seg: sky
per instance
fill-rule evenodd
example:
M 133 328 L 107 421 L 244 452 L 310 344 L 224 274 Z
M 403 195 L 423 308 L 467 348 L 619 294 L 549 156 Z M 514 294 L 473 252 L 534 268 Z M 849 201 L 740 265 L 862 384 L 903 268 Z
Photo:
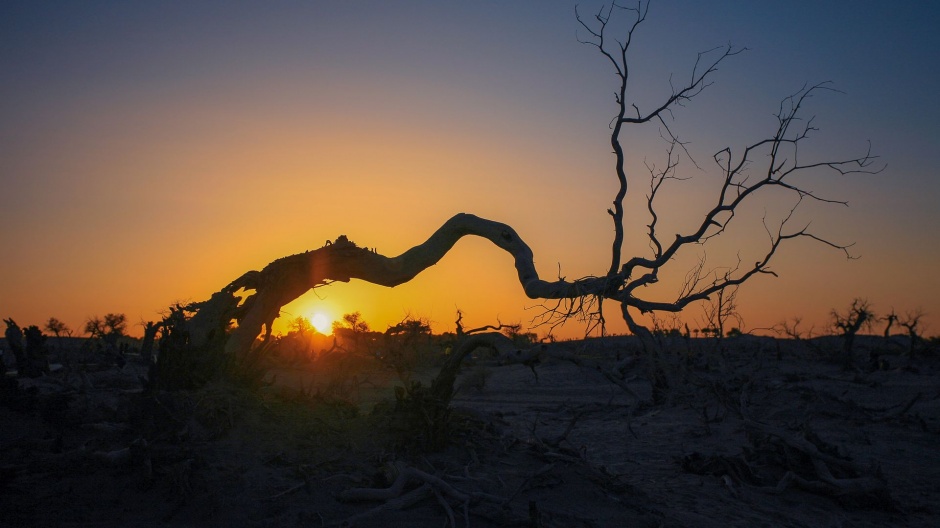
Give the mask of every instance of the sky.
M 605 274 L 613 232 L 607 209 L 617 189 L 608 125 L 615 111 L 616 76 L 576 22 L 574 1 L 483 1 L 468 2 L 406 1 L 215 2 L 4 2 L 0 10 L 0 315 L 28 326 L 55 316 L 77 331 L 90 316 L 125 312 L 134 334 L 174 303 L 203 300 L 248 270 L 261 268 L 276 258 L 316 248 L 341 234 L 391 257 L 421 242 L 454 213 L 466 212 L 511 224 L 531 247 L 543 278 Z M 852 246 L 856 260 L 805 239 L 782 249 L 772 267 L 779 277 L 757 276 L 737 296 L 746 331 L 801 317 L 805 330 L 825 331 L 831 309 L 845 310 L 856 297 L 868 299 L 877 313 L 923 311 L 929 334 L 940 334 L 940 215 L 937 170 L 940 106 L 934 92 L 940 81 L 940 8 L 930 2 L 808 1 L 783 2 L 654 0 L 631 48 L 631 96 L 640 108 L 650 108 L 669 94 L 669 81 L 687 77 L 698 52 L 731 43 L 750 50 L 723 63 L 707 90 L 673 115 L 673 125 L 700 168 L 683 158 L 678 181 L 662 191 L 661 233 L 689 231 L 717 193 L 712 154 L 725 147 L 736 149 L 774 132 L 779 102 L 805 85 L 827 81 L 843 92 L 814 96 L 806 111 L 818 128 L 804 152 L 827 159 L 860 157 L 870 145 L 886 169 L 876 175 L 813 174 L 804 184 L 824 196 L 849 202 L 849 207 L 808 204 L 799 217 L 823 237 Z M 283 320 L 322 312 L 334 318 L 356 310 L 379 331 L 409 316 L 429 319 L 437 331 L 453 330 L 458 308 L 466 325 L 531 322 L 540 304 L 524 296 L 509 255 L 480 239 L 463 239 L 445 258 L 409 283 L 392 289 L 355 281 L 317 289 L 282 309 Z M 688 268 L 705 248 L 709 266 L 751 262 L 767 248 L 761 218 L 787 207 L 786 199 L 769 193 L 740 211 L 739 227 L 718 244 L 693 248 L 662 271 L 664 280 L 644 294 L 660 301 L 673 299 Z M 629 179 L 624 256 L 647 255 L 644 202 L 650 179 L 643 163 L 664 164 L 664 144 L 655 125 L 630 128 L 623 137 Z M 607 305 L 608 332 L 625 332 L 616 305 Z M 702 323 L 702 307 L 692 305 L 684 315 L 693 328 Z M 585 327 L 572 321 L 555 335 L 578 338 Z M 601 4 L 581 1 L 580 12 L 589 17 Z

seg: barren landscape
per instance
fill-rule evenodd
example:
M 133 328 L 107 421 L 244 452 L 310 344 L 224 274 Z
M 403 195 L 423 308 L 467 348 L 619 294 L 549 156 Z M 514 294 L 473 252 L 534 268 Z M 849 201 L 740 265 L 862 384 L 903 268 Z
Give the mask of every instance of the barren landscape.
M 0 291 L 5 328 L 0 350 L 0 526 L 497 527 L 940 527 L 940 336 L 930 336 L 940 309 L 936 159 L 936 67 L 938 9 L 929 3 L 781 2 L 587 2 L 535 2 L 5 3 L 0 9 L 0 67 L 7 75 L 0 111 L 0 223 L 3 227 Z
M 657 359 L 670 378 L 670 388 L 654 402 L 649 358 L 636 338 L 620 337 L 553 343 L 501 354 L 480 347 L 463 364 L 440 441 L 430 443 L 429 428 L 411 422 L 403 404 L 428 385 L 446 359 L 442 348 L 422 347 L 404 375 L 380 354 L 332 353 L 307 361 L 275 356 L 257 369 L 263 380 L 220 378 L 196 390 L 155 390 L 146 386 L 147 370 L 132 353 L 124 366 L 86 363 L 33 379 L 6 377 L 0 415 L 0 498 L 4 526 L 779 526 L 935 526 L 940 518 L 940 389 L 940 357 L 933 348 L 911 358 L 906 338 L 859 337 L 850 370 L 834 359 L 841 343 L 837 337 L 797 340 L 742 336 L 718 340 L 660 337 L 663 351 Z M 624 383 L 612 383 L 607 374 L 617 367 Z M 512 360 L 513 354 L 526 357 L 524 364 Z

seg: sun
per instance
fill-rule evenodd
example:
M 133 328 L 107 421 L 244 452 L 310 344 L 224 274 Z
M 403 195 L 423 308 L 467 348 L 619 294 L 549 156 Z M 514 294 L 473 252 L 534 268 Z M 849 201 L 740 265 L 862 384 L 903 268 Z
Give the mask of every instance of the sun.
M 310 318 L 311 325 L 320 333 L 326 335 L 330 334 L 332 331 L 332 319 L 323 312 L 315 312 Z

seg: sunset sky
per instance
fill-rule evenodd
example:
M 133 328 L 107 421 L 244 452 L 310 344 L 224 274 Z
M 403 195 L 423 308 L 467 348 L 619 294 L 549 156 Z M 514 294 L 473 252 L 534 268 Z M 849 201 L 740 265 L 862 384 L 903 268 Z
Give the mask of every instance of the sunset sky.
M 391 257 L 422 241 L 454 213 L 467 212 L 511 224 L 532 248 L 543 278 L 604 274 L 613 234 L 607 210 L 617 188 L 607 126 L 615 112 L 613 68 L 593 48 L 579 43 L 573 1 L 534 2 L 346 1 L 274 2 L 5 2 L 0 8 L 0 317 L 40 326 L 52 315 L 78 331 L 89 316 L 122 311 L 132 323 L 156 319 L 171 303 L 202 300 L 249 269 L 260 269 L 275 258 L 316 248 L 341 234 Z M 698 52 L 730 43 L 751 49 L 723 64 L 709 89 L 675 114 L 674 126 L 703 170 L 683 158 L 679 175 L 693 178 L 662 190 L 661 233 L 688 231 L 717 193 L 712 154 L 726 146 L 738 149 L 774 132 L 779 101 L 808 83 L 830 81 L 845 94 L 819 94 L 806 109 L 819 128 L 804 154 L 832 159 L 862 156 L 869 142 L 887 168 L 880 174 L 804 179 L 805 186 L 827 197 L 849 201 L 850 207 L 807 205 L 800 220 L 812 220 L 813 232 L 852 247 L 857 261 L 821 245 L 800 240 L 783 249 L 773 267 L 780 277 L 757 276 L 738 295 L 747 331 L 798 316 L 821 332 L 832 308 L 845 309 L 856 296 L 870 299 L 876 312 L 924 310 L 930 335 L 940 333 L 940 180 L 937 176 L 940 124 L 940 9 L 933 2 L 784 1 L 654 1 L 631 54 L 633 101 L 646 110 L 669 95 L 669 77 L 687 77 Z M 525 298 L 508 255 L 480 239 L 464 239 L 441 262 L 405 285 L 391 289 L 354 281 L 322 288 L 283 308 L 286 316 L 358 312 L 380 331 L 409 314 L 430 319 L 438 331 L 451 330 L 458 307 L 469 325 L 530 322 L 539 303 Z M 654 124 L 624 134 L 630 182 L 624 255 L 646 254 L 644 197 L 650 183 L 643 162 L 663 164 L 664 145 Z M 767 247 L 760 218 L 790 204 L 768 194 L 740 212 L 739 229 L 707 251 L 714 266 L 753 262 Z M 689 248 L 688 257 L 667 267 L 650 297 L 670 301 L 700 248 Z M 614 305 L 607 307 L 610 332 L 626 331 Z M 583 326 L 570 323 L 559 335 L 582 336 Z M 685 315 L 695 328 L 702 317 L 696 305 Z M 581 13 L 591 15 L 599 4 L 581 1 Z

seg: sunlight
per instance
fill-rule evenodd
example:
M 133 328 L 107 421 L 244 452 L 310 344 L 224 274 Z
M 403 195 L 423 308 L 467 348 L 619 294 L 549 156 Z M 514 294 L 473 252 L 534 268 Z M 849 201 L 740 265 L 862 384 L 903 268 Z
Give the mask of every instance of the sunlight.
M 332 332 L 332 325 L 333 319 L 322 312 L 317 311 L 310 318 L 310 322 L 317 332 L 328 335 Z

